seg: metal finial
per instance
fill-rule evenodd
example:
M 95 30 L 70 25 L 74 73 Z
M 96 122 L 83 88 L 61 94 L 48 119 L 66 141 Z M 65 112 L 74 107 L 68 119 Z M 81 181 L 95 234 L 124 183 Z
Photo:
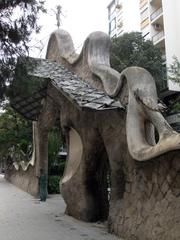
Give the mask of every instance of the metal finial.
M 56 8 L 56 13 L 57 27 L 59 28 L 61 24 L 61 19 L 62 9 L 61 5 L 58 5 Z

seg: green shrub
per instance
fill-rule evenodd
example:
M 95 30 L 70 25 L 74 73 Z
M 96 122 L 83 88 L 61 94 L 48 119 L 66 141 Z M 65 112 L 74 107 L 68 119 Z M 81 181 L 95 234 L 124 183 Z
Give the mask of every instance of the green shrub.
M 49 132 L 48 139 L 48 174 L 52 176 L 53 175 L 58 176 L 56 175 L 61 175 L 60 172 L 60 159 L 58 157 L 58 153 L 60 150 L 61 145 L 62 147 L 62 142 L 60 132 L 58 128 L 56 127 L 55 127 Z
M 66 162 L 65 161 L 61 161 L 63 162 L 60 162 L 59 166 L 60 170 L 60 176 L 63 176 L 64 171 Z
M 60 161 L 55 165 L 51 165 L 49 168 L 49 175 L 52 176 L 57 176 L 57 175 L 61 177 L 63 176 L 63 174 L 65 166 L 65 161 Z
M 48 179 L 48 193 L 51 194 L 58 194 L 60 193 L 59 186 L 60 176 L 49 176 Z
M 171 113 L 176 113 L 180 112 L 180 103 L 178 102 L 176 102 L 171 108 Z

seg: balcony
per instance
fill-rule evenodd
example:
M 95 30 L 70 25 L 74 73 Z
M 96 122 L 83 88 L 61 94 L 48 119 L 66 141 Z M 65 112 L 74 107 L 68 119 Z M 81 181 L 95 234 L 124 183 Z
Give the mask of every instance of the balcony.
M 142 9 L 147 3 L 148 5 L 148 0 L 141 0 L 140 3 L 140 9 Z
M 152 21 L 162 14 L 163 10 L 161 6 L 160 8 L 159 8 L 153 12 L 150 16 L 151 21 Z
M 152 38 L 153 43 L 156 44 L 161 40 L 164 39 L 164 31 L 163 30 L 155 34 Z
M 116 8 L 116 9 L 121 10 L 123 6 L 122 7 L 122 3 L 117 3 Z
M 162 5 L 162 0 L 150 0 L 150 4 L 153 6 L 158 6 Z
M 120 29 L 123 27 L 123 22 L 122 21 L 117 24 L 117 28 Z
M 149 18 L 144 19 L 141 23 L 141 30 L 148 26 L 149 24 Z

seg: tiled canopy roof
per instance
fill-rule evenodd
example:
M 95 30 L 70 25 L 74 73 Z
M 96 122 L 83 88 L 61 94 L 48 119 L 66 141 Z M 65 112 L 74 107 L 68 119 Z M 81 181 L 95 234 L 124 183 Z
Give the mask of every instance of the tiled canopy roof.
M 120 107 L 119 103 L 110 98 L 105 92 L 96 89 L 92 87 L 88 84 L 82 80 L 76 75 L 72 73 L 64 67 L 60 65 L 55 62 L 49 60 L 43 59 L 28 58 L 25 62 L 26 74 L 25 78 L 32 77 L 37 78 L 39 82 L 42 78 L 42 83 L 46 78 L 46 83 L 51 82 L 58 90 L 60 92 L 78 107 L 83 108 L 88 108 L 92 109 L 97 110 L 111 109 Z M 32 120 L 36 120 L 38 116 L 41 106 L 40 102 L 42 98 L 46 96 L 46 88 L 42 88 L 40 87 L 37 92 L 33 93 L 29 96 L 20 96 L 22 95 L 15 96 L 12 102 L 12 105 L 15 109 L 26 117 Z M 30 80 L 28 84 L 31 84 Z

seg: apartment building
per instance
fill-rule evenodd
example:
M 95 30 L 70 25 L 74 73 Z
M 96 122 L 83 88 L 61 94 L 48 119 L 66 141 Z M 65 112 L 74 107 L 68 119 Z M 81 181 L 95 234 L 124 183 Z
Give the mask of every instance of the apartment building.
M 145 39 L 149 39 L 153 41 L 154 45 L 160 48 L 164 62 L 163 64 L 169 69 L 170 65 L 173 64 L 173 56 L 175 56 L 180 60 L 180 0 L 116 0 L 112 0 L 108 6 L 109 29 L 109 33 L 110 37 L 117 37 L 125 32 L 136 31 L 142 31 L 142 34 Z M 175 99 L 179 96 L 180 85 L 171 81 L 168 77 L 168 81 L 162 82 L 162 89 L 161 97 L 167 105 Z M 167 119 L 172 126 L 178 131 L 180 132 L 180 113 L 170 115 Z M 167 71 L 167 76 L 171 74 Z
M 161 50 L 162 54 L 162 58 L 164 59 L 164 63 L 168 70 L 173 61 L 174 61 L 173 56 L 176 56 L 180 61 L 180 0 L 140 0 L 139 4 L 140 12 L 140 25 L 143 36 L 147 39 L 151 39 L 156 47 L 157 46 Z M 176 91 L 180 91 L 180 87 L 179 84 L 172 82 L 168 77 L 168 86 L 169 90 Z M 167 75 L 170 75 L 169 71 L 167 71 Z
M 110 37 L 117 37 L 126 32 L 136 31 L 140 31 L 140 19 L 139 14 L 138 1 L 136 0 L 112 0 L 108 6 L 108 11 L 109 29 L 109 33 Z

